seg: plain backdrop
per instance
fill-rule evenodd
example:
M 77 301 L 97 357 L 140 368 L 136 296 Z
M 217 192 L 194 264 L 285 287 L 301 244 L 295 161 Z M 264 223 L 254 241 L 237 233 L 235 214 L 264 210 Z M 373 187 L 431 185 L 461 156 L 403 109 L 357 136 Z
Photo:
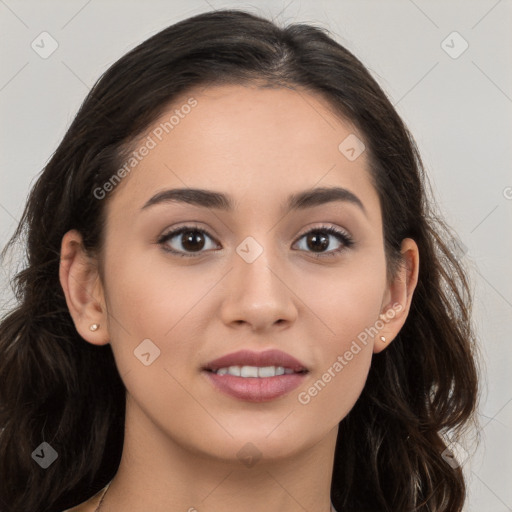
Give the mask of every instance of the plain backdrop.
M 470 479 L 470 496 L 466 511 L 483 512 L 512 511 L 512 283 L 512 143 L 512 2 L 507 0 L 437 2 L 422 0 L 383 1 L 285 0 L 253 2 L 194 1 L 108 1 L 94 0 L 42 1 L 0 0 L 0 37 L 1 45 L 0 88 L 1 134 L 0 174 L 0 246 L 4 245 L 15 228 L 32 183 L 58 145 L 90 87 L 112 63 L 137 44 L 167 26 L 189 16 L 217 8 L 238 7 L 283 23 L 304 22 L 327 28 L 333 37 L 360 58 L 383 88 L 414 135 L 441 208 L 449 224 L 457 231 L 467 251 L 463 257 L 470 264 L 475 300 L 474 321 L 478 329 L 485 370 L 484 388 L 479 412 L 481 444 L 474 456 L 463 465 Z M 11 296 L 6 279 L 10 268 L 2 267 L 1 279 L 3 308 Z M 59 45 L 46 59 L 32 48 L 44 36 L 46 52 Z

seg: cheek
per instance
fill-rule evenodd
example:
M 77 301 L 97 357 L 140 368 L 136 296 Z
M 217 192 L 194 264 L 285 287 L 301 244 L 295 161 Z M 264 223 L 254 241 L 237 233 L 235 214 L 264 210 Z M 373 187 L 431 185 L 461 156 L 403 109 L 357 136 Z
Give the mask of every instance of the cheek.
M 175 411 L 186 404 L 188 412 L 184 413 L 187 422 L 204 421 L 204 411 L 195 405 L 187 391 L 190 375 L 196 373 L 197 344 L 191 343 L 198 335 L 193 329 L 200 329 L 198 316 L 201 312 L 201 300 L 216 281 L 211 278 L 194 281 L 190 279 L 190 274 L 178 268 L 174 268 L 161 257 L 153 259 L 138 257 L 135 252 L 121 251 L 118 258 L 111 258 L 105 270 L 110 339 L 118 370 L 129 394 L 140 409 L 144 410 L 146 415 L 166 426 L 176 423 Z
M 376 319 L 375 301 L 365 297 L 366 301 L 357 301 L 358 305 L 348 299 L 345 304 L 338 300 L 337 308 L 323 313 L 335 333 L 318 339 L 320 346 L 315 347 L 317 352 L 316 363 L 308 380 L 300 390 L 297 399 L 312 419 L 321 414 L 326 423 L 332 425 L 340 422 L 350 411 L 359 397 L 364 387 L 370 367 L 373 353 L 373 344 L 377 331 L 373 329 Z
M 361 258 L 349 265 L 332 273 L 321 275 L 310 275 L 302 280 L 301 297 L 315 317 L 316 330 L 310 333 L 310 339 L 315 341 L 313 347 L 319 361 L 306 385 L 299 391 L 298 401 L 309 411 L 321 411 L 334 423 L 338 422 L 346 416 L 357 400 L 364 386 L 371 363 L 373 351 L 373 344 L 378 342 L 382 297 L 385 289 L 385 262 L 383 256 Z
M 132 253 L 119 251 L 119 257 L 111 259 L 106 281 L 109 311 L 116 321 L 111 322 L 113 333 L 118 333 L 124 338 L 127 332 L 138 338 L 143 337 L 165 338 L 188 314 L 201 300 L 215 282 L 214 276 L 209 275 L 208 271 L 194 273 L 188 269 L 179 267 L 167 261 L 165 257 L 155 251 L 148 256 L 132 250 Z
M 187 338 L 193 335 L 185 328 L 191 326 L 191 319 L 196 319 L 198 307 L 213 282 L 211 278 L 192 283 L 187 273 L 166 263 L 165 258 L 151 258 L 139 256 L 136 251 L 116 250 L 112 247 L 105 270 L 106 280 L 105 286 L 108 311 L 110 341 L 119 371 L 122 376 L 130 372 L 130 381 L 135 388 L 141 387 L 165 389 L 154 380 L 155 369 L 172 369 L 173 365 L 183 366 L 183 361 L 194 361 L 194 347 Z M 164 374 L 165 387 L 169 387 L 169 374 Z M 154 374 L 146 382 L 143 374 Z M 149 362 L 148 368 L 144 365 Z
M 295 282 L 301 284 L 294 289 L 318 320 L 318 334 L 322 333 L 322 338 L 332 340 L 327 345 L 342 351 L 348 342 L 375 325 L 381 312 L 382 302 L 386 287 L 386 272 L 384 255 L 375 250 L 372 255 L 369 250 L 366 254 L 356 253 L 343 264 L 336 268 L 318 270 L 314 272 L 302 272 L 300 276 L 296 276 Z

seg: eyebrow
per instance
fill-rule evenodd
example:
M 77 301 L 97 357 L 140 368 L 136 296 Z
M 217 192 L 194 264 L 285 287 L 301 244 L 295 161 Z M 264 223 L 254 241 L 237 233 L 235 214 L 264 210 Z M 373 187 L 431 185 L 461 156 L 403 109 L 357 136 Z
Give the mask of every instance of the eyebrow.
M 234 208 L 234 202 L 231 197 L 222 193 L 209 190 L 193 188 L 182 188 L 180 189 L 170 189 L 159 192 L 150 198 L 141 209 L 143 210 L 156 204 L 177 202 L 190 204 L 201 207 L 217 209 L 225 211 L 232 211 Z M 309 189 L 289 196 L 288 201 L 285 205 L 285 209 L 289 211 L 296 210 L 301 210 L 336 201 L 347 202 L 356 205 L 367 217 L 367 212 L 361 200 L 353 193 L 345 188 L 337 187 L 322 187 Z

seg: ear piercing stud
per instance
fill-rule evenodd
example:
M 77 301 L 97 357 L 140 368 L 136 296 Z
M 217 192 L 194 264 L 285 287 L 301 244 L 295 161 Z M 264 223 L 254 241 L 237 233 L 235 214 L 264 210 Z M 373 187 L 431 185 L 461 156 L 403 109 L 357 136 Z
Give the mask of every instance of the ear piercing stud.
M 100 325 L 95 323 L 90 325 L 89 329 L 94 332 L 94 331 L 98 330 L 99 326 Z
M 382 342 L 386 342 L 386 338 L 384 336 L 380 336 L 380 339 Z

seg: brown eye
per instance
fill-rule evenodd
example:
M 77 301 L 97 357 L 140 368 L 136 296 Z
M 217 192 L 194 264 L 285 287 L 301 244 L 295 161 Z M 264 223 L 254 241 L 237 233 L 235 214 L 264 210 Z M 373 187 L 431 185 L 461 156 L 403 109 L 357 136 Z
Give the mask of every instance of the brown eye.
M 204 230 L 190 226 L 185 226 L 183 227 L 163 235 L 158 241 L 159 244 L 163 246 L 164 250 L 180 256 L 194 256 L 194 253 L 206 252 L 202 250 L 216 248 L 216 246 L 213 242 L 213 238 Z
M 313 229 L 303 235 L 299 240 L 304 240 L 304 244 L 300 244 L 299 248 L 308 252 L 313 252 L 316 258 L 324 257 L 335 256 L 354 245 L 354 242 L 351 236 L 346 232 L 337 229 L 331 226 L 327 226 Z M 338 240 L 338 244 L 332 242 L 333 238 Z M 330 246 L 331 250 L 327 250 Z
M 329 236 L 316 232 L 312 232 L 306 235 L 306 243 L 308 247 L 315 252 L 320 252 L 326 249 L 329 245 Z
M 188 231 L 181 234 L 181 244 L 184 249 L 188 251 L 197 251 L 202 249 L 205 244 L 205 240 L 203 235 L 198 231 Z

